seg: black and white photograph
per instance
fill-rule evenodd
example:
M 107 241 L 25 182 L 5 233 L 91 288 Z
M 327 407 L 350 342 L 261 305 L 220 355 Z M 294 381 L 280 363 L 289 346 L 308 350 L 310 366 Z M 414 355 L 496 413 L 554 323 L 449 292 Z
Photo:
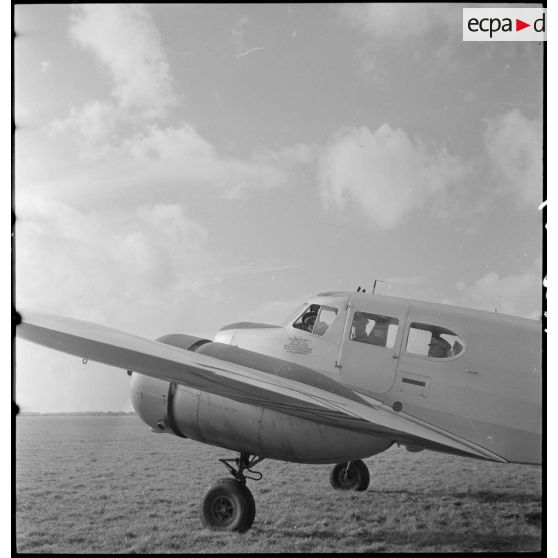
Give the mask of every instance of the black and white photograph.
M 21 554 L 374 553 L 477 553 L 544 552 L 546 548 L 546 36 L 546 3 L 220 3 L 12 3 L 12 216 L 12 549 Z

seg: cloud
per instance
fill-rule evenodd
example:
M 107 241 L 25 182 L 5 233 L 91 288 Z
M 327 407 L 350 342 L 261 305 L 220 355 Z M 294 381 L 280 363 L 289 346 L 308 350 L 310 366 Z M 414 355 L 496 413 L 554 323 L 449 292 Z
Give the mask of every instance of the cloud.
M 53 194 L 63 198 L 68 194 L 74 203 L 82 203 L 84 198 L 91 198 L 90 192 L 127 196 L 131 192 L 148 200 L 154 195 L 160 196 L 162 192 L 179 195 L 191 187 L 209 186 L 229 197 L 239 197 L 252 190 L 265 190 L 286 183 L 293 166 L 309 161 L 308 149 L 300 145 L 275 152 L 260 150 L 244 157 L 233 156 L 220 151 L 186 122 L 167 127 L 164 122 L 168 109 L 176 100 L 169 68 L 159 33 L 146 7 L 142 5 L 82 5 L 76 9 L 71 19 L 71 34 L 79 45 L 91 51 L 113 79 L 112 98 L 89 101 L 79 108 L 73 108 L 66 117 L 54 120 L 46 129 L 49 134 L 64 139 L 77 148 L 81 160 L 99 164 L 82 167 L 81 177 L 60 176 L 51 183 Z M 233 39 L 239 46 L 244 40 L 245 27 L 250 22 L 243 17 L 233 31 Z M 160 189 L 155 193 L 154 184 Z
M 166 241 L 176 241 L 187 240 L 193 243 L 193 247 L 201 247 L 207 238 L 207 231 L 199 224 L 190 220 L 185 216 L 183 207 L 175 204 L 160 204 L 162 203 L 151 206 L 146 206 L 140 207 L 137 211 L 137 216 L 141 222 L 154 230 L 158 231 Z
M 142 5 L 94 4 L 87 4 L 78 7 L 74 13 L 71 22 L 71 35 L 82 47 L 91 51 L 103 66 L 109 71 L 114 83 L 112 94 L 120 108 L 139 110 L 144 117 L 160 117 L 165 115 L 167 111 L 176 101 L 172 80 L 159 32 L 154 24 L 146 6 Z
M 260 150 L 243 157 L 232 156 L 219 150 L 197 132 L 195 128 L 187 123 L 182 123 L 175 126 L 162 126 L 153 124 L 119 143 L 94 145 L 83 151 L 84 159 L 75 174 L 70 174 L 71 170 L 42 185 L 41 189 L 60 199 L 78 206 L 110 200 L 125 203 L 133 197 L 135 203 L 149 203 L 165 197 L 180 202 L 194 189 L 208 188 L 224 197 L 237 198 L 253 192 L 262 192 L 289 184 L 289 177 L 298 169 L 312 160 L 310 151 L 301 146 L 276 151 Z M 58 131 L 70 132 L 70 124 L 58 125 Z
M 47 129 L 51 135 L 67 133 L 81 141 L 81 158 L 98 158 L 111 149 L 111 142 L 119 130 L 141 128 L 144 124 L 165 118 L 170 108 L 176 104 L 177 96 L 173 88 L 172 79 L 160 35 L 146 7 L 142 5 L 90 4 L 76 7 L 71 18 L 70 34 L 79 45 L 92 53 L 111 78 L 111 98 L 89 101 L 79 108 L 73 107 L 67 117 L 54 120 Z
M 146 131 L 135 135 L 124 142 L 122 148 L 122 152 L 136 159 L 161 160 L 171 160 L 183 157 L 205 161 L 214 159 L 216 155 L 216 150 L 208 141 L 201 137 L 193 127 L 186 123 L 179 127 L 166 127 L 152 126 Z
M 484 139 L 489 172 L 486 176 L 486 164 L 479 158 L 466 161 L 449 153 L 445 148 L 408 135 L 405 131 L 384 124 L 373 132 L 365 127 L 339 130 L 321 152 L 318 167 L 318 181 L 325 206 L 339 208 L 350 206 L 364 215 L 372 226 L 385 230 L 397 226 L 406 217 L 419 212 L 441 218 L 453 217 L 455 207 L 460 207 L 460 212 L 477 213 L 487 212 L 486 208 L 510 199 L 518 206 L 536 208 L 542 200 L 542 129 L 540 120 L 526 118 L 518 109 L 487 121 Z M 470 185 L 466 189 L 458 187 L 466 182 Z M 482 195 L 475 197 L 476 188 Z
M 498 182 L 498 189 L 501 194 L 513 197 L 519 206 L 528 206 L 535 210 L 542 200 L 542 124 L 540 120 L 536 119 L 531 120 L 524 116 L 519 110 L 514 108 L 510 111 L 487 121 L 485 144 L 495 178 Z
M 541 311 L 542 278 L 536 264 L 533 269 L 522 273 L 505 275 L 501 276 L 495 272 L 488 273 L 476 281 L 469 285 L 464 282 L 457 283 L 457 292 L 444 298 L 441 302 L 492 311 L 496 309 L 502 313 L 537 319 L 540 319 Z
M 348 203 L 359 209 L 367 218 L 370 224 L 381 229 L 388 229 L 397 225 L 410 213 L 434 203 L 436 196 L 444 197 L 447 189 L 461 178 L 465 170 L 460 160 L 448 154 L 444 148 L 437 148 L 424 142 L 419 138 L 412 138 L 404 131 L 385 124 L 372 133 L 367 127 L 349 129 L 335 134 L 320 158 L 318 174 L 323 199 L 327 206 L 342 207 Z
M 402 41 L 419 38 L 427 35 L 433 31 L 439 29 L 453 31 L 460 28 L 462 21 L 461 7 L 430 4 L 404 4 L 369 3 L 365 4 L 346 4 L 339 7 L 339 11 L 349 23 L 372 38 L 380 40 Z
M 300 164 L 311 164 L 315 162 L 320 153 L 320 147 L 314 144 L 307 144 L 299 143 L 294 145 L 284 147 L 274 151 L 270 150 L 263 150 L 255 154 L 256 158 L 269 162 L 273 162 L 284 168 L 288 168 L 295 167 Z
M 232 198 L 242 194 L 246 191 L 263 190 L 276 187 L 286 182 L 286 175 L 270 154 L 266 152 L 256 153 L 250 157 L 243 159 L 220 153 L 211 143 L 206 140 L 189 124 L 184 123 L 177 127 L 165 127 L 152 126 L 146 132 L 138 134 L 122 143 L 121 158 L 132 160 L 134 167 L 144 170 L 149 169 L 149 180 L 151 184 L 155 180 L 170 185 L 174 184 L 178 189 L 199 186 L 210 186 L 215 189 L 223 191 Z
M 71 134 L 78 133 L 84 141 L 87 148 L 82 153 L 88 155 L 94 153 L 98 156 L 100 154 L 98 144 L 105 142 L 113 131 L 119 118 L 121 118 L 117 107 L 112 103 L 105 103 L 98 101 L 92 101 L 87 103 L 80 109 L 72 108 L 68 117 L 63 119 L 57 119 L 52 122 L 48 128 L 48 134 L 53 135 L 68 133 Z
M 448 72 L 462 71 L 462 66 L 453 61 L 462 37 L 462 7 L 457 5 L 430 4 L 364 3 L 362 4 L 342 4 L 337 7 L 343 21 L 361 33 L 364 43 L 359 51 L 362 69 L 372 81 L 384 85 L 394 79 L 398 72 L 393 63 L 394 58 L 400 59 L 396 65 L 404 72 L 404 79 L 408 80 L 412 71 L 418 76 L 440 72 L 447 77 Z
M 63 203 L 22 194 L 18 199 L 16 230 L 16 300 L 18 307 L 63 314 L 139 330 L 135 320 L 142 316 L 150 316 L 152 320 L 171 325 L 180 318 L 180 311 L 166 317 L 169 307 L 182 309 L 184 300 L 204 298 L 207 287 L 219 281 L 206 273 L 208 268 L 215 268 L 216 264 L 206 252 L 207 232 L 201 225 L 188 216 L 184 207 L 177 204 L 150 204 L 129 210 L 79 211 Z
M 519 273 L 503 275 L 493 272 L 486 273 L 481 277 L 468 283 L 464 281 L 457 282 L 452 289 L 445 286 L 437 286 L 437 280 L 426 276 L 393 277 L 378 283 L 376 290 L 377 294 L 437 302 L 470 308 L 492 311 L 534 319 L 540 319 L 541 313 L 542 276 L 541 268 L 542 262 L 540 257 L 534 261 L 532 268 Z

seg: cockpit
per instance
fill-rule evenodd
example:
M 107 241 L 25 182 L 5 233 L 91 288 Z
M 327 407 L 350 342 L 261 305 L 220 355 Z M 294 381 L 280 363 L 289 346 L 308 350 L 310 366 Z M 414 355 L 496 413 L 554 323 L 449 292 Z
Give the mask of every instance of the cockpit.
M 317 335 L 322 336 L 325 334 L 335 319 L 338 313 L 338 309 L 331 306 L 316 304 L 310 304 L 298 315 L 292 324 L 292 327 Z
M 358 302 L 353 300 L 356 295 L 339 292 L 329 292 L 320 294 L 301 305 L 283 325 L 318 336 L 327 335 L 328 340 L 340 343 L 343 337 L 352 342 L 390 349 L 395 348 L 398 335 L 402 337 L 400 349 L 410 355 L 425 357 L 431 359 L 447 359 L 460 356 L 465 352 L 466 344 L 463 338 L 453 331 L 434 323 L 421 323 L 411 320 L 409 324 L 401 320 L 402 316 L 397 314 L 394 306 L 391 312 L 386 308 L 384 300 L 361 297 Z M 347 315 L 345 309 L 349 308 L 348 303 L 357 308 Z M 384 311 L 377 313 L 373 311 L 383 303 Z M 397 299 L 393 299 L 393 305 L 398 304 Z

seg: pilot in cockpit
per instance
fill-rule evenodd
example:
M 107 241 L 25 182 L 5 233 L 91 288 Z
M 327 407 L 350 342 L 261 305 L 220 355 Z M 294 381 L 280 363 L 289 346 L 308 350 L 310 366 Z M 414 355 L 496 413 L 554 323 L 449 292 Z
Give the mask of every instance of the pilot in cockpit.
M 312 332 L 316 319 L 316 312 L 308 312 L 307 314 L 303 316 L 302 320 L 303 328 L 301 329 L 304 329 L 309 332 Z

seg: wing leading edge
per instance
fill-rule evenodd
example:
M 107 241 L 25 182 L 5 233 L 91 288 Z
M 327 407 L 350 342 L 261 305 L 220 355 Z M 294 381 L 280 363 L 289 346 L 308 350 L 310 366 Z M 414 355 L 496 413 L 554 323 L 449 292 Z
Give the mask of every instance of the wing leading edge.
M 379 401 L 359 402 L 329 391 L 237 364 L 122 332 L 114 329 L 78 320 L 44 314 L 24 314 L 16 330 L 17 337 L 67 353 L 98 362 L 165 380 L 241 402 L 266 408 L 305 419 L 357 432 L 386 437 L 404 443 L 504 462 L 503 458 L 481 447 L 403 413 L 397 413 Z

